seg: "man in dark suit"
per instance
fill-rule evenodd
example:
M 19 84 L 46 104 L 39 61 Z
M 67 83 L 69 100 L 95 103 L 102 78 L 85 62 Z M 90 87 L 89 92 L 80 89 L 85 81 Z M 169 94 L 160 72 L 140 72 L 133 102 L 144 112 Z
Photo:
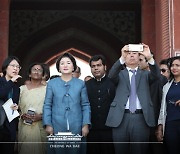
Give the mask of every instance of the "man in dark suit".
M 165 154 L 166 150 L 166 148 L 163 144 L 159 143 L 157 143 L 158 141 L 156 137 L 156 133 L 157 129 L 158 119 L 161 105 L 162 93 L 162 89 L 166 82 L 167 82 L 167 78 L 160 73 L 160 70 L 158 74 L 157 73 L 158 79 L 150 85 L 150 89 L 151 99 L 154 107 L 155 119 L 156 125 L 155 127 L 151 127 L 150 133 L 150 137 L 149 141 L 151 142 L 155 142 L 149 145 L 149 148 L 148 153 L 151 154 Z M 140 69 L 150 71 L 148 62 L 144 55 L 140 55 L 139 58 L 139 67 Z
M 105 126 L 105 124 L 109 110 L 111 102 L 113 101 L 115 94 L 115 86 L 113 82 L 106 76 L 106 62 L 104 56 L 100 55 L 95 55 L 90 59 L 89 64 L 91 68 L 92 75 L 95 77 L 86 82 L 86 85 L 91 108 L 91 120 L 92 126 L 87 137 L 87 141 L 90 142 L 95 142 L 93 143 L 88 143 L 87 148 L 87 154 L 113 154 L 114 152 L 114 148 L 112 142 L 112 129 L 111 127 Z M 111 142 L 111 143 L 103 143 L 105 142 Z
M 158 73 L 158 68 L 155 64 L 155 62 L 152 56 L 149 47 L 143 43 L 143 52 L 129 51 L 129 46 L 127 45 L 124 46 L 121 51 L 121 56 L 119 60 L 114 64 L 109 73 L 109 77 L 115 80 L 117 83 L 116 95 L 111 105 L 109 113 L 107 118 L 106 125 L 112 127 L 113 127 L 113 139 L 115 147 L 115 154 L 125 154 L 129 153 L 134 154 L 147 154 L 148 144 L 139 142 L 149 142 L 150 128 L 151 127 L 155 126 L 155 119 L 153 105 L 151 98 L 149 87 L 157 78 L 156 74 Z M 150 71 L 145 71 L 138 69 L 139 59 L 139 54 L 143 54 L 146 58 L 149 64 Z M 125 62 L 126 67 L 124 70 L 120 70 Z M 129 144 L 130 141 L 133 144 Z

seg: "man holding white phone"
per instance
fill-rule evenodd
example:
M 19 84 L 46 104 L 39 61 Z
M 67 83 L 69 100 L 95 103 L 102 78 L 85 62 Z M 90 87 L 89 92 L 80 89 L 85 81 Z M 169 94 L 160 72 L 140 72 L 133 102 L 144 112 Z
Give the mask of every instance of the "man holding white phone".
M 155 126 L 155 121 L 153 105 L 151 99 L 149 87 L 151 82 L 152 84 L 157 78 L 156 76 L 158 69 L 152 56 L 148 45 L 142 44 L 143 48 L 143 51 L 137 51 L 139 47 L 132 48 L 131 49 L 132 45 L 126 45 L 122 48 L 121 53 L 121 57 L 117 61 L 112 67 L 109 73 L 109 77 L 113 79 L 117 84 L 116 94 L 110 108 L 106 123 L 107 126 L 113 127 L 113 139 L 115 147 L 115 154 L 126 154 L 130 152 L 132 154 L 143 154 L 147 153 L 148 145 L 144 143 L 142 144 L 138 142 L 149 142 L 150 128 L 151 127 Z M 143 71 L 138 68 L 139 60 L 139 53 L 144 55 L 148 61 L 151 71 Z M 121 70 L 124 66 L 125 63 L 126 69 Z M 128 142 L 126 143 L 118 143 L 120 142 Z

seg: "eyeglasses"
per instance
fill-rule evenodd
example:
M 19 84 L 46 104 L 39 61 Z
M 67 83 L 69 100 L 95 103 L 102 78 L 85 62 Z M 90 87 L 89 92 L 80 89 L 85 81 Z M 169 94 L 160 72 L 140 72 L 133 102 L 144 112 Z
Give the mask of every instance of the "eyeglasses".
M 20 70 L 21 68 L 21 66 L 19 65 L 11 64 L 7 65 L 12 67 L 15 68 L 16 68 Z
M 164 73 L 169 70 L 164 69 L 160 69 L 161 72 Z
M 31 72 L 33 73 L 37 73 L 42 74 L 43 72 L 43 70 L 41 69 L 32 69 Z

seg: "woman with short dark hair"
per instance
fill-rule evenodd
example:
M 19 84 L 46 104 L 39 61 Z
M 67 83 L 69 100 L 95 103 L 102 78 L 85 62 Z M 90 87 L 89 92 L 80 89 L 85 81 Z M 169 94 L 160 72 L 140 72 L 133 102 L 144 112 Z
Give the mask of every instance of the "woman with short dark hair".
M 2 67 L 3 77 L 0 77 L 0 100 L 5 102 L 10 98 L 12 98 L 14 105 L 12 108 L 13 110 L 17 110 L 18 108 L 17 103 L 18 105 L 20 89 L 17 84 L 16 84 L 19 78 L 21 78 L 21 75 L 20 77 L 19 72 L 21 68 L 20 63 L 18 58 L 14 56 L 10 56 L 3 62 Z M 16 139 L 16 132 L 18 119 L 16 118 L 10 122 L 9 122 L 7 118 L 6 118 L 3 124 L 0 128 L 0 142 L 13 142 L 11 143 L 2 143 L 0 144 L 1 154 L 13 154 L 14 152 L 14 143 Z
M 58 59 L 56 63 L 56 67 L 61 76 L 52 79 L 48 82 L 47 87 L 45 100 L 43 110 L 43 123 L 46 129 L 46 132 L 50 135 L 54 134 L 55 136 L 59 132 L 71 132 L 72 134 L 79 135 L 86 137 L 89 131 L 90 117 L 90 106 L 84 81 L 81 80 L 72 76 L 72 72 L 76 70 L 77 65 L 75 59 L 72 55 L 68 53 L 63 53 Z M 70 142 L 70 147 L 58 148 L 49 148 L 49 153 L 51 154 L 56 153 L 67 154 L 80 154 L 84 150 L 85 154 L 85 149 L 82 149 L 82 144 L 76 144 L 80 147 L 75 148 Z M 54 145 L 58 143 L 53 142 L 53 147 L 61 145 Z

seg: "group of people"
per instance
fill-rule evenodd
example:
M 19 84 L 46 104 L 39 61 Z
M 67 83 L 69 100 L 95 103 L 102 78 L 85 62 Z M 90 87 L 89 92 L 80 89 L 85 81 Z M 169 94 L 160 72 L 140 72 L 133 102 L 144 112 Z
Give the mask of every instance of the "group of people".
M 28 70 L 28 75 L 29 79 L 19 88 L 16 83 L 21 76 L 18 74 L 21 68 L 20 63 L 17 57 L 8 57 L 4 62 L 2 66 L 2 71 L 3 75 L 0 79 L 0 100 L 6 101 L 11 97 L 14 103 L 11 110 L 18 110 L 20 113 L 19 121 L 17 118 L 10 122 L 6 118 L 2 126 L 0 126 L 0 143 L 1 151 L 5 153 L 13 153 L 14 149 L 14 142 L 18 140 L 18 153 L 45 154 L 43 153 L 56 154 L 86 154 L 107 154 L 111 153 L 120 154 L 145 154 L 149 151 L 149 146 L 153 147 L 158 145 L 162 153 L 163 148 L 167 147 L 168 154 L 174 154 L 179 153 L 180 133 L 180 58 L 179 56 L 160 62 L 160 68 L 156 63 L 148 45 L 143 44 L 143 51 L 129 51 L 129 46 L 125 45 L 121 50 L 120 57 L 107 74 L 106 58 L 102 55 L 95 55 L 90 58 L 89 63 L 93 78 L 83 81 L 79 79 L 81 70 L 77 65 L 74 57 L 69 53 L 64 53 L 56 60 L 56 67 L 61 76 L 52 77 L 49 81 L 47 81 L 50 77 L 46 64 L 36 63 L 31 64 Z M 77 148 L 68 148 L 56 145 L 63 143 L 54 142 L 47 144 L 47 135 L 59 134 L 57 132 L 72 132 L 72 134 L 78 134 L 82 136 L 81 142 L 76 143 Z M 157 143 L 152 145 L 147 143 L 157 141 L 164 142 L 166 146 L 164 147 Z M 152 151 L 156 153 L 157 147 Z M 30 110 L 34 114 L 29 114 Z M 52 144 L 57 146 L 48 146 Z

